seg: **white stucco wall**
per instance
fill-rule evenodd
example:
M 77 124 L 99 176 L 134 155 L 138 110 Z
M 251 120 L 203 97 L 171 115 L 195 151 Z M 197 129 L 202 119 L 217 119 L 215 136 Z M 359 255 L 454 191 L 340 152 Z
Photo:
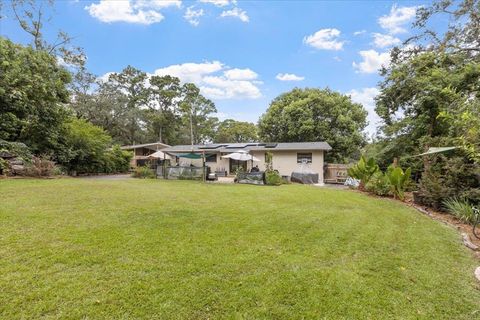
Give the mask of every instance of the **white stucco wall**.
M 278 170 L 281 175 L 287 176 L 291 176 L 292 172 L 300 170 L 301 165 L 297 163 L 297 153 L 312 153 L 312 163 L 307 165 L 310 170 L 319 174 L 319 182 L 323 184 L 324 151 L 320 150 L 312 151 L 304 151 L 300 150 L 290 151 L 277 151 L 271 150 L 272 156 L 273 169 Z M 206 165 L 210 167 L 213 172 L 219 169 L 225 169 L 230 174 L 235 174 L 229 172 L 229 159 L 221 158 L 218 153 L 216 163 L 212 162 L 207 162 Z M 257 162 L 253 162 L 253 166 L 257 165 L 262 172 L 266 169 L 265 164 L 265 151 L 253 151 L 250 153 L 261 161 Z M 188 165 L 191 163 L 198 167 L 202 165 L 201 159 L 184 159 L 180 158 L 180 163 Z M 251 162 L 248 160 L 247 167 L 249 171 L 251 167 Z
M 281 175 L 287 176 L 291 176 L 292 172 L 301 170 L 301 165 L 297 163 L 297 153 L 312 153 L 312 163 L 308 164 L 308 168 L 315 173 L 319 173 L 319 182 L 322 183 L 323 181 L 324 152 L 322 150 L 312 151 L 304 151 L 300 150 L 290 151 L 272 151 L 272 161 L 273 169 L 278 170 Z M 253 152 L 251 153 L 261 161 L 259 162 L 255 162 L 254 165 L 258 165 L 261 170 L 265 170 L 265 151 L 259 152 Z

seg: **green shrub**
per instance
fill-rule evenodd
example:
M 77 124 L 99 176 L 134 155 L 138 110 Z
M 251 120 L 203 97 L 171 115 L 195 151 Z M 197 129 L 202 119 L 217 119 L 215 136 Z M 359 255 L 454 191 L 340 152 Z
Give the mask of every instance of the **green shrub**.
M 30 163 L 32 159 L 33 155 L 31 151 L 28 147 L 28 146 L 23 143 L 17 142 L 10 142 L 0 139 L 0 152 L 3 151 L 7 152 L 13 155 L 14 157 L 19 158 L 25 162 L 26 163 Z
M 65 174 L 64 170 L 61 169 L 63 168 L 57 165 L 56 164 L 52 171 L 52 175 L 54 176 L 58 176 L 63 175 Z
M 265 163 L 266 167 L 265 174 L 265 181 L 266 185 L 273 185 L 277 186 L 282 184 L 285 182 L 284 181 L 278 172 L 278 171 L 273 169 L 273 155 L 270 151 L 265 154 Z
M 424 204 L 438 209 L 442 209 L 443 201 L 449 198 L 454 198 L 465 199 L 472 204 L 476 205 L 480 204 L 480 169 L 480 165 L 471 162 L 464 156 L 450 156 L 438 155 L 432 157 L 429 168 L 424 173 L 421 178 L 419 190 L 422 196 Z
M 154 171 L 148 167 L 146 166 L 140 166 L 136 167 L 132 175 L 135 178 L 148 179 L 152 179 L 156 177 Z
M 235 173 L 236 178 L 238 179 L 239 177 L 240 176 L 246 173 L 245 172 L 245 171 L 242 166 L 240 166 L 236 168 Z
M 450 213 L 462 221 L 466 223 L 473 224 L 475 220 L 475 216 L 473 206 L 468 201 L 464 199 L 454 198 L 450 198 L 443 201 L 443 206 L 446 210 L 446 211 Z
M 8 166 L 8 161 L 7 161 L 2 158 L 0 158 L 0 175 L 4 175 L 8 174 L 9 164 Z
M 103 173 L 124 173 L 129 171 L 130 167 L 130 162 L 133 156 L 132 152 L 122 150 L 119 145 L 115 145 L 109 150 L 105 152 L 103 159 Z
M 266 184 L 269 185 L 273 185 L 277 186 L 283 184 L 283 180 L 282 178 L 278 172 L 274 170 L 269 171 L 265 172 L 265 176 Z
M 385 174 L 389 180 L 391 193 L 393 194 L 394 198 L 397 198 L 403 201 L 405 197 L 404 198 L 404 193 L 407 186 L 408 186 L 411 174 L 411 168 L 407 168 L 404 172 L 401 167 L 394 167 L 392 164 L 387 170 Z
M 454 190 L 445 185 L 444 180 L 441 174 L 432 170 L 429 170 L 423 174 L 422 178 L 420 182 L 420 192 L 422 200 L 422 204 L 432 207 L 436 209 L 443 209 L 441 207 L 443 200 L 455 196 Z
M 71 121 L 65 124 L 65 141 L 69 151 L 69 161 L 62 162 L 69 172 L 74 173 L 97 173 L 104 172 L 105 168 L 105 153 L 111 141 L 111 137 L 101 128 L 92 124 L 86 120 L 80 119 L 71 119 Z
M 365 188 L 368 192 L 370 192 L 379 196 L 387 196 L 391 194 L 391 187 L 390 182 L 387 176 L 381 172 L 379 171 L 373 176 L 367 184 Z
M 363 190 L 374 174 L 379 171 L 379 167 L 373 158 L 367 159 L 362 155 L 358 163 L 348 169 L 348 175 L 353 178 L 360 180 L 359 188 Z

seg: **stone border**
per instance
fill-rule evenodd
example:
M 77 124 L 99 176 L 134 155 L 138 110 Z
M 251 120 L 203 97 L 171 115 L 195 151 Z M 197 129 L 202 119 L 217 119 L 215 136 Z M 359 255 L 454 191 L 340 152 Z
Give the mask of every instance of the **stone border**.
M 467 247 L 472 250 L 477 251 L 479 250 L 479 247 L 473 243 L 471 241 L 469 235 L 465 233 L 461 233 L 463 240 L 464 245 Z

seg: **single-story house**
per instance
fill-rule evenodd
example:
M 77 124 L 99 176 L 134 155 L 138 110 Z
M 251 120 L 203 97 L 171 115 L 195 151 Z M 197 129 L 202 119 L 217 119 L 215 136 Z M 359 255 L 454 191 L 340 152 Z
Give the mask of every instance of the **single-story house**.
M 289 177 L 294 172 L 309 172 L 319 174 L 319 183 L 323 183 L 324 161 L 324 153 L 332 149 L 327 142 L 296 142 L 294 143 L 229 143 L 217 144 L 193 145 L 179 145 L 162 148 L 162 152 L 172 156 L 171 164 L 202 166 L 202 159 L 187 159 L 180 156 L 190 153 L 204 154 L 205 158 L 205 165 L 210 167 L 211 172 L 215 172 L 220 175 L 224 174 L 231 175 L 235 174 L 237 168 L 242 167 L 244 171 L 249 171 L 253 166 L 257 166 L 263 172 L 266 168 L 266 155 L 269 151 L 272 155 L 272 163 L 273 169 L 278 170 L 280 175 Z M 221 157 L 239 151 L 247 152 L 259 161 L 240 161 Z
M 145 165 L 150 161 L 149 156 L 156 152 L 171 146 L 158 142 L 153 143 L 141 144 L 136 145 L 122 146 L 121 149 L 123 150 L 132 151 L 134 155 L 131 161 L 131 167 L 141 166 Z

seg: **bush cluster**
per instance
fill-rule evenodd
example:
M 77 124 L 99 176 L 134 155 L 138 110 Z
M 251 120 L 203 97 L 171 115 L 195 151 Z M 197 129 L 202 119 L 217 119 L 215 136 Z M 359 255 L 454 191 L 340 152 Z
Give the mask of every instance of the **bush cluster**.
M 108 150 L 108 147 L 111 143 L 111 137 L 101 128 L 81 119 L 73 119 L 65 125 L 65 141 L 68 148 L 68 156 L 64 161 L 64 165 L 69 173 L 74 174 L 105 173 L 122 173 L 129 171 L 129 164 L 133 153 L 122 150 L 117 145 Z
M 8 173 L 9 165 L 8 161 L 7 161 L 2 158 L 0 158 L 0 175 L 4 175 Z
M 480 165 L 468 160 L 466 157 L 458 155 L 454 156 L 437 155 L 432 158 L 429 166 L 422 176 L 419 190 L 421 194 L 422 203 L 435 208 L 442 209 L 442 205 L 444 200 L 452 198 L 464 199 L 473 204 L 480 204 Z
M 130 167 L 130 162 L 133 156 L 132 152 L 122 150 L 117 144 L 114 147 L 104 153 L 103 161 L 103 165 L 102 172 L 105 173 L 124 173 L 129 171 Z
M 391 187 L 388 178 L 385 174 L 380 171 L 376 173 L 366 185 L 365 189 L 369 192 L 375 194 L 379 196 L 389 196 L 391 193 Z
M 31 162 L 33 155 L 31 151 L 28 147 L 28 146 L 23 143 L 17 142 L 11 142 L 0 139 L 0 152 L 5 152 L 10 154 L 16 158 L 17 158 L 27 163 Z
M 100 174 L 105 173 L 109 174 L 118 173 L 127 173 L 130 169 L 130 161 L 133 156 L 131 152 L 121 150 L 119 146 L 114 146 L 114 147 L 98 154 L 94 154 L 79 161 L 73 161 L 67 165 L 69 174 Z
M 398 166 L 390 165 L 385 172 L 382 172 L 373 158 L 367 160 L 363 155 L 359 162 L 350 168 L 349 168 L 348 173 L 350 177 L 360 180 L 359 188 L 380 196 L 392 196 L 401 200 L 404 200 L 404 193 L 409 185 L 411 173 L 411 168 L 404 170 Z
M 62 174 L 62 167 L 67 172 L 71 174 L 110 173 L 124 173 L 129 171 L 130 167 L 130 162 L 133 156 L 131 152 L 123 150 L 117 145 L 112 148 L 107 150 L 104 144 L 102 148 L 92 149 L 86 148 L 82 149 L 72 146 L 69 151 L 70 157 L 69 161 L 59 165 L 54 162 L 49 156 L 42 155 L 38 156 L 34 156 L 26 144 L 15 142 L 9 142 L 4 140 L 0 140 L 0 152 L 7 153 L 15 158 L 13 160 L 22 162 L 25 169 L 19 174 L 26 176 L 39 177 L 57 175 Z M 0 174 L 5 174 L 7 175 L 11 173 L 9 161 L 0 158 Z
M 271 152 L 267 152 L 266 155 L 266 163 L 265 180 L 265 184 L 267 185 L 271 185 L 278 186 L 284 183 L 284 181 L 280 175 L 278 171 L 273 169 L 273 156 Z
M 132 177 L 136 178 L 147 179 L 151 179 L 155 178 L 155 173 L 153 170 L 146 166 L 137 166 L 132 174 Z
M 48 177 L 62 174 L 61 169 L 52 161 L 47 157 L 33 157 L 30 163 L 25 166 L 25 170 L 21 175 L 32 177 Z
M 277 186 L 283 184 L 284 182 L 278 171 L 272 170 L 265 172 L 265 176 L 266 184 L 268 185 L 272 185 Z
M 466 223 L 473 224 L 476 219 L 476 214 L 474 210 L 474 206 L 467 200 L 453 197 L 443 201 L 443 206 L 445 210 L 456 217 L 460 220 Z

